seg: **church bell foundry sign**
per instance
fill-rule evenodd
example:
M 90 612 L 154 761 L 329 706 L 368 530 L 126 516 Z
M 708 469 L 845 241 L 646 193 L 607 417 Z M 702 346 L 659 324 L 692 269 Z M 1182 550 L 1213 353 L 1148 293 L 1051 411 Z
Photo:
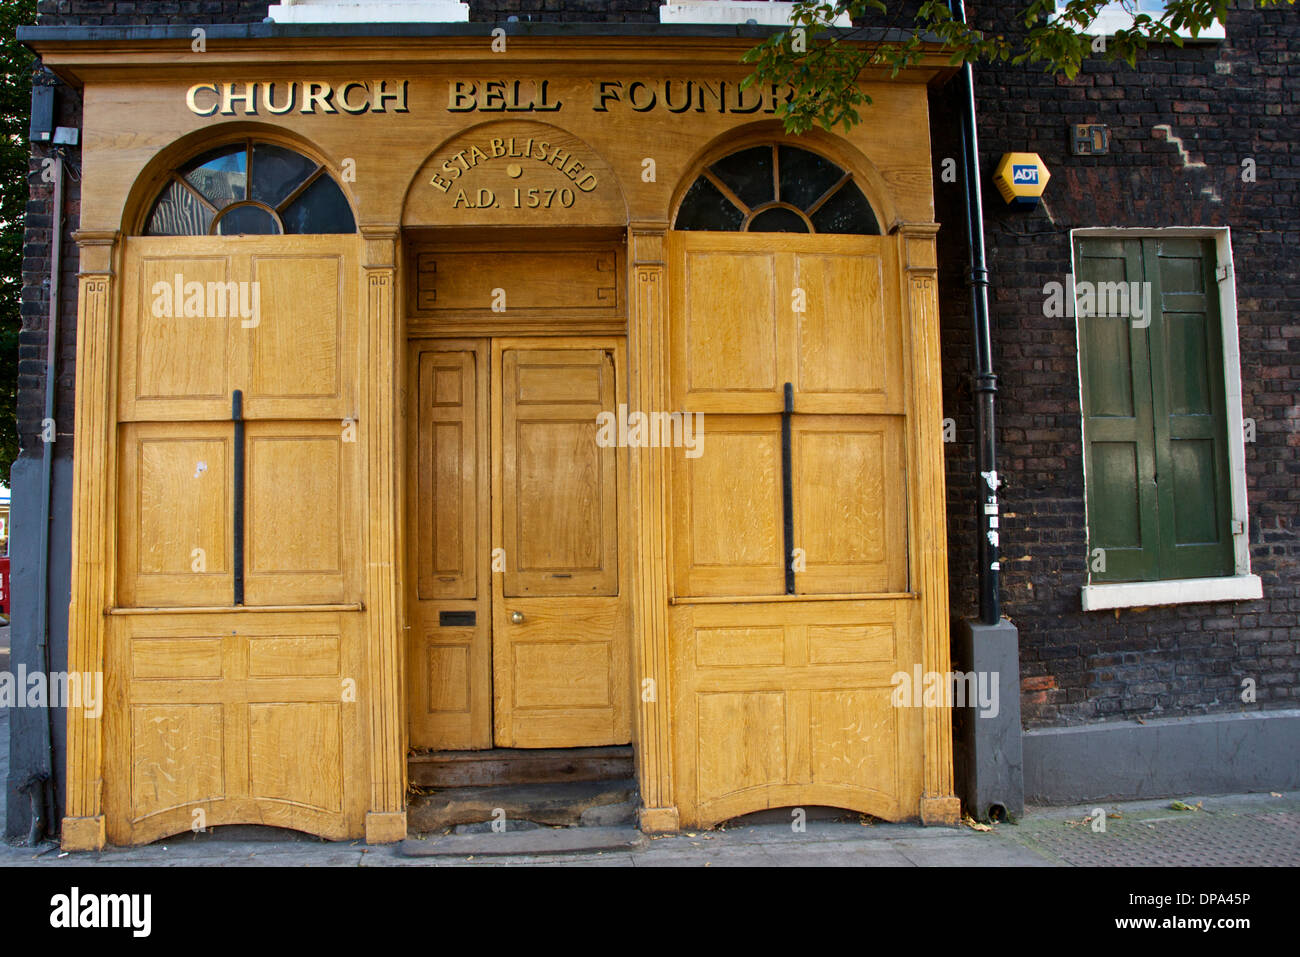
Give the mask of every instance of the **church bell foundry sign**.
M 709 113 L 748 116 L 774 115 L 789 89 L 772 87 L 742 89 L 739 80 L 678 79 L 592 80 L 585 98 L 580 91 L 560 91 L 551 79 L 447 80 L 446 114 L 462 116 L 472 128 L 441 147 L 422 169 L 408 204 L 408 219 L 417 222 L 466 222 L 495 225 L 623 224 L 627 217 L 622 194 L 610 168 L 585 142 L 548 122 L 587 103 L 592 113 Z M 198 116 L 358 115 L 368 113 L 410 113 L 410 80 L 385 79 L 336 81 L 246 81 L 195 84 L 186 91 L 186 106 Z

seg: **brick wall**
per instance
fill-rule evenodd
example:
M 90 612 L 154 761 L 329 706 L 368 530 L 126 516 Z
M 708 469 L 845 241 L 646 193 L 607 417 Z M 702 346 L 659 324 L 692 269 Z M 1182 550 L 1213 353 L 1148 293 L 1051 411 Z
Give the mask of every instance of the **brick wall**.
M 977 81 L 999 407 L 1004 611 L 1020 628 L 1023 709 L 1027 727 L 1131 716 L 1165 716 L 1300 705 L 1300 322 L 1300 271 L 1294 251 L 1300 240 L 1300 156 L 1292 148 L 1300 132 L 1300 19 L 1294 10 L 1235 9 L 1229 14 L 1226 42 L 1151 49 L 1136 71 L 1101 60 L 1089 61 L 1074 82 L 1011 66 L 980 67 Z M 1245 415 L 1257 422 L 1257 442 L 1246 445 L 1252 570 L 1264 579 L 1263 600 L 1082 613 L 1079 591 L 1086 578 L 1086 543 L 1075 320 L 1044 318 L 1042 288 L 1049 281 L 1063 282 L 1070 267 L 1069 229 L 1093 226 L 1161 227 L 1230 225 L 1235 266 Z M 939 172 L 943 156 L 960 157 L 955 89 L 934 95 L 937 215 L 943 223 L 945 412 L 959 421 L 958 442 L 947 447 L 953 610 L 965 616 L 975 613 L 973 443 L 969 376 L 971 339 L 960 184 L 943 184 Z M 1031 213 L 1010 210 L 987 179 L 1000 155 L 1012 151 L 1039 152 L 1053 174 L 1043 206 Z M 1102 157 L 1070 157 L 1067 124 L 1108 123 L 1112 152 Z M 1257 683 L 1258 705 L 1240 702 L 1241 681 L 1248 676 Z M 1240 163 L 1249 156 L 1257 162 L 1257 183 L 1243 183 Z M 1162 130 L 1164 124 L 1182 141 L 1188 160 Z M 1011 28 L 988 20 L 981 27 Z

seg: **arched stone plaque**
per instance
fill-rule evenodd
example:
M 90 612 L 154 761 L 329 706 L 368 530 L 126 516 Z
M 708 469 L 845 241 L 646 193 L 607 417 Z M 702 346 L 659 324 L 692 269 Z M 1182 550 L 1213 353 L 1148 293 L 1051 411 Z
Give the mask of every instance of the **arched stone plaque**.
M 462 133 L 438 148 L 426 161 L 409 190 L 403 220 L 405 227 L 467 225 L 552 226 L 556 225 L 621 226 L 627 223 L 626 203 L 612 168 L 581 139 L 557 127 L 535 122 L 503 121 L 483 124 Z

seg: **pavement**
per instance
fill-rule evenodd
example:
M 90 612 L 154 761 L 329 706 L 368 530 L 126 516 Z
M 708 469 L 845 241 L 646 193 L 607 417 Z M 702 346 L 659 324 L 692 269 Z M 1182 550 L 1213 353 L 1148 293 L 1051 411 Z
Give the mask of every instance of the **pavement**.
M 949 828 L 886 823 L 861 816 L 810 810 L 800 829 L 788 810 L 770 811 L 712 829 L 648 836 L 626 828 L 545 829 L 536 831 L 461 829 L 462 833 L 411 839 L 400 844 L 369 846 L 361 841 L 327 842 L 293 831 L 249 826 L 214 828 L 203 834 L 188 833 L 144 846 L 68 854 L 51 842 L 32 848 L 0 843 L 0 867 L 106 866 L 111 867 L 240 866 L 391 867 L 534 865 L 640 867 L 705 866 L 967 867 L 1218 866 L 1300 866 L 1300 792 L 1199 796 L 1103 804 L 1105 823 L 1092 816 L 1098 805 L 1071 807 L 1030 807 L 1019 822 Z M 0 708 L 0 822 L 2 826 L 9 755 L 9 712 Z M 8 657 L 8 628 L 0 628 L 0 656 Z M 552 853 L 523 853 L 542 846 Z M 589 850 L 562 850 L 584 844 Z
M 0 867 L 104 866 L 109 867 L 239 866 L 391 867 L 535 865 L 623 867 L 728 866 L 940 867 L 1165 866 L 1300 866 L 1300 791 L 1295 792 L 1214 796 L 1103 804 L 1105 827 L 1089 819 L 1094 807 L 1030 808 L 1020 822 L 990 825 L 987 830 L 884 823 L 854 814 L 823 819 L 810 812 L 802 830 L 793 825 L 789 811 L 773 811 L 714 829 L 659 836 L 642 835 L 633 829 L 606 828 L 608 840 L 587 842 L 607 849 L 540 854 L 500 854 L 529 831 L 484 832 L 415 838 L 397 845 L 369 846 L 361 841 L 328 842 L 290 831 L 253 827 L 217 827 L 204 834 L 186 834 L 140 847 L 68 854 L 51 842 L 34 848 L 0 844 Z M 0 710 L 0 763 L 7 759 L 8 715 Z M 563 848 L 565 835 L 546 830 L 542 844 Z

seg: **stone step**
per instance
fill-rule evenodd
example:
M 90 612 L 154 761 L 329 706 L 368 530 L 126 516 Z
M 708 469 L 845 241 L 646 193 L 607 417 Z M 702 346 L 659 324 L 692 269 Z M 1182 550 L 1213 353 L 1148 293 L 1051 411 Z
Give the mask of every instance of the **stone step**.
M 557 749 L 494 749 L 475 751 L 438 751 L 417 753 L 408 757 L 408 772 L 411 784 L 424 788 L 455 788 L 571 782 L 624 780 L 635 777 L 632 748 L 628 746 Z
M 555 854 L 629 850 L 639 847 L 645 838 L 633 827 L 567 827 L 476 833 L 460 833 L 422 839 L 410 837 L 401 843 L 399 853 L 409 857 L 442 856 L 473 857 Z
M 408 804 L 408 831 L 419 834 L 437 833 L 456 826 L 496 820 L 507 821 L 524 821 L 553 826 L 626 823 L 635 812 L 637 785 L 633 778 L 619 781 L 588 781 L 443 789 L 412 796 Z

